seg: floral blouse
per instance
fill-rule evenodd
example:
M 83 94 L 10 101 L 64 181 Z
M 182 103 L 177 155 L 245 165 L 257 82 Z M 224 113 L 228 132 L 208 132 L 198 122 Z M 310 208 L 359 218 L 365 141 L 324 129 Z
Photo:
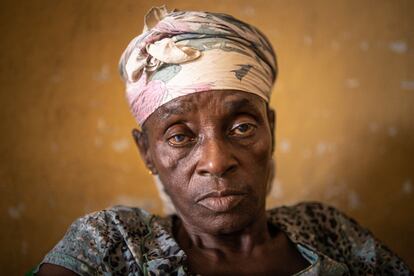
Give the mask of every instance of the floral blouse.
M 141 209 L 122 206 L 116 206 L 112 208 L 89 214 L 76 220 L 70 227 L 63 239 L 47 254 L 34 272 L 37 272 L 41 264 L 48 263 L 59 265 L 71 270 L 80 275 L 189 275 L 186 263 L 186 254 L 179 246 L 172 236 L 172 216 L 162 218 L 158 216 L 152 215 Z M 295 205 L 278 207 L 267 211 L 268 222 L 285 232 L 289 238 L 296 246 L 298 251 L 310 264 L 307 268 L 296 274 L 301 276 L 316 275 L 410 275 L 410 269 L 403 261 L 379 241 L 367 230 L 358 225 L 355 221 L 332 207 L 313 202 L 308 202 Z

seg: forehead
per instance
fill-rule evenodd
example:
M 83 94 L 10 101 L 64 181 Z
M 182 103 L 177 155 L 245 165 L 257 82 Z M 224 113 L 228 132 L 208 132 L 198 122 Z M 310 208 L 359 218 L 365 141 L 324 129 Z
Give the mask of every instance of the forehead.
M 161 120 L 165 120 L 175 115 L 194 115 L 195 112 L 200 113 L 207 112 L 212 115 L 217 115 L 237 112 L 239 110 L 249 110 L 256 111 L 265 110 L 266 104 L 265 100 L 258 96 L 252 93 L 245 92 L 234 90 L 213 90 L 203 92 L 195 93 L 177 98 L 158 108 L 147 120 L 145 124 L 146 126 L 148 122 L 155 122 Z

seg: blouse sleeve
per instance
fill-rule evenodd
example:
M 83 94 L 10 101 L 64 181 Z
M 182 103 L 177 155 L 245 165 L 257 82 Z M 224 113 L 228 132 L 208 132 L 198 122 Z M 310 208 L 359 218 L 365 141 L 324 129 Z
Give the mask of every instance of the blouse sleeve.
M 413 275 L 409 268 L 401 259 L 379 240 L 367 229 L 358 224 L 355 220 L 334 208 L 328 206 L 327 209 L 329 221 L 328 219 L 325 224 L 329 225 L 329 229 L 332 230 L 332 225 L 338 225 L 339 232 L 338 235 L 338 243 L 336 246 L 336 250 L 341 251 L 340 255 L 344 256 L 343 261 L 347 263 L 353 275 L 365 275 L 369 274 L 374 275 Z
M 62 240 L 47 254 L 34 272 L 35 275 L 42 264 L 47 263 L 58 265 L 68 269 L 80 275 L 97 275 L 99 266 L 101 261 L 99 256 L 103 256 L 99 244 L 103 242 L 101 233 L 105 233 L 105 214 L 102 212 L 97 212 L 76 220 L 69 228 Z

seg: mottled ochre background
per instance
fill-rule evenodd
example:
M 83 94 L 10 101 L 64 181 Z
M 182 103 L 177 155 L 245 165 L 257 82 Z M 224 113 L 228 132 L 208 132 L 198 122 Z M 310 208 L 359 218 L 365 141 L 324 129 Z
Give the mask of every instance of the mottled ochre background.
M 269 202 L 269 207 L 304 200 L 318 200 L 337 206 L 369 228 L 413 267 L 414 225 L 414 1 L 392 1 L 254 1 L 245 1 L 165 1 L 170 8 L 206 10 L 229 13 L 257 26 L 269 37 L 277 50 L 280 72 L 272 103 L 278 113 L 277 140 L 277 177 Z M 142 29 L 143 15 L 153 5 L 160 5 L 163 1 L 94 1 L 90 0 L 42 1 L 8 1 L 2 2 L 1 23 L 0 65 L 1 70 L 0 137 L 1 275 L 20 275 L 40 261 L 43 255 L 60 239 L 71 222 L 83 214 L 115 204 L 137 205 L 159 214 L 162 209 L 155 188 L 134 147 L 130 133 L 135 123 L 128 110 L 117 68 L 118 58 L 130 39 Z

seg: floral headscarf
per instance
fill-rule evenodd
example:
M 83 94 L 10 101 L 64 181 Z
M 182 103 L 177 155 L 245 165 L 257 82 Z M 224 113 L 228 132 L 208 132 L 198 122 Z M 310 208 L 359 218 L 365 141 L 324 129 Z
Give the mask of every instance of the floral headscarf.
M 238 90 L 256 94 L 268 102 L 270 98 L 271 90 L 276 77 L 277 69 L 275 54 L 269 42 L 263 34 L 254 27 L 225 14 L 188 11 L 178 11 L 168 12 L 165 7 L 157 7 L 151 9 L 145 17 L 145 24 L 143 33 L 132 40 L 122 55 L 120 61 L 120 72 L 126 84 L 126 90 L 127 98 L 134 116 L 140 125 L 159 107 L 175 98 L 193 93 L 211 90 Z

